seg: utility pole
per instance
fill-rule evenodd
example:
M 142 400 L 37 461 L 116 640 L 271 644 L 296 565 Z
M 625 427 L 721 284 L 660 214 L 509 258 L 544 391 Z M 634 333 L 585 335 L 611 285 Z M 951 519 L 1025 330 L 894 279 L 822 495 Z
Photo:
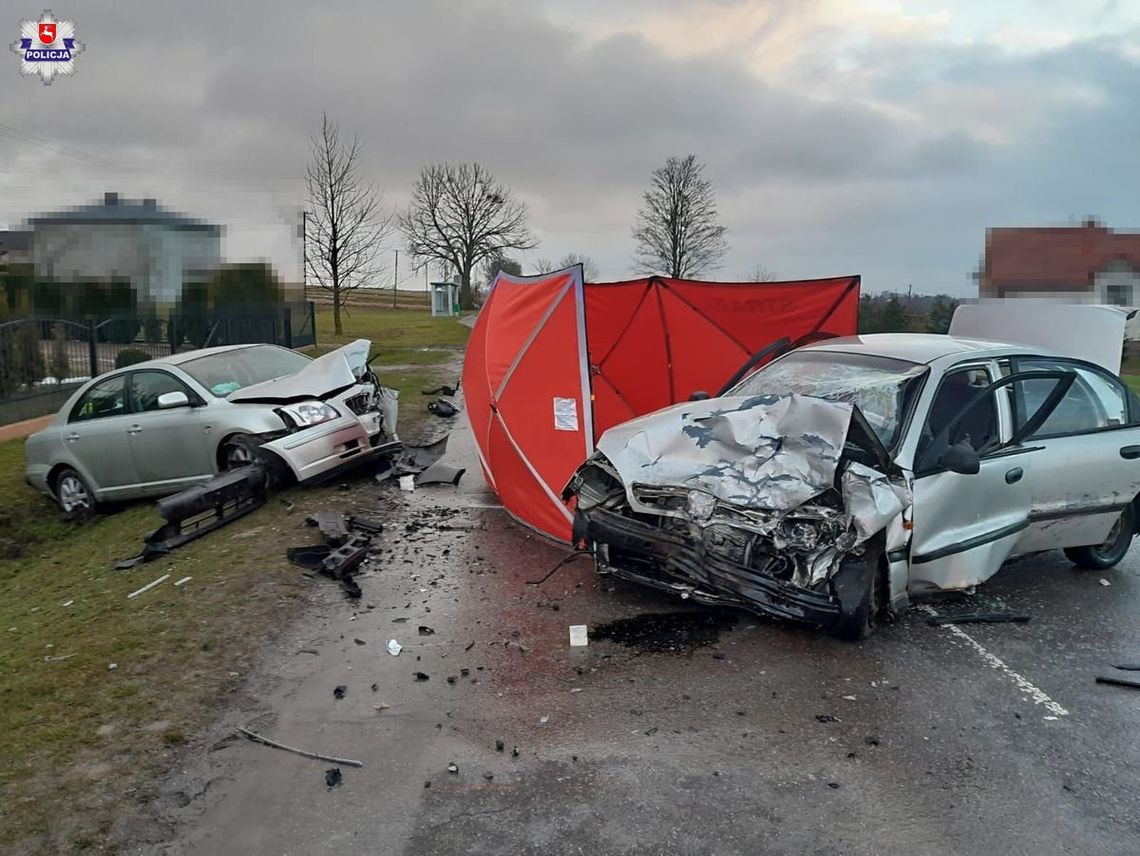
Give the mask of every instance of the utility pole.
M 397 309 L 397 298 L 398 276 L 398 262 L 399 252 L 396 248 L 395 253 L 394 280 L 393 285 L 393 309 Z
M 307 289 L 307 236 L 306 232 L 307 220 L 307 211 L 303 209 L 302 214 L 301 235 L 303 247 L 302 254 L 302 271 L 303 299 L 308 300 Z

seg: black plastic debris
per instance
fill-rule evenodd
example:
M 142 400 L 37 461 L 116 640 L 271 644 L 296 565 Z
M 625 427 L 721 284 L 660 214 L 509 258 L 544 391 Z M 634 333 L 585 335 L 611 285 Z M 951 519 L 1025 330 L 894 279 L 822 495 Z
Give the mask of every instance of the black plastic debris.
M 427 410 L 434 415 L 446 418 L 453 417 L 459 413 L 459 409 L 453 404 L 443 399 L 437 399 L 436 401 L 430 402 L 427 406 Z
M 265 504 L 268 481 L 265 469 L 259 465 L 251 465 L 224 473 L 201 484 L 159 500 L 156 504 L 157 511 L 165 523 L 145 536 L 143 549 L 139 554 L 116 565 L 117 569 L 128 569 L 151 561 L 191 541 L 228 524 Z
M 880 740 L 878 736 L 873 735 L 869 735 L 864 738 L 865 745 L 870 746 L 880 746 Z
M 1032 618 L 1028 615 L 1005 612 L 977 612 L 955 615 L 938 615 L 928 618 L 928 625 L 935 626 L 980 623 L 1026 623 Z
M 418 634 L 421 636 L 429 636 L 435 634 L 435 630 L 428 626 L 424 625 L 420 625 L 418 628 Z
M 448 684 L 455 684 L 458 680 L 457 676 L 451 675 L 453 676 L 448 676 L 446 680 Z
M 503 752 L 505 748 L 505 744 L 503 740 L 497 740 L 495 748 L 499 753 Z
M 430 390 L 426 389 L 422 390 L 422 395 L 440 395 L 448 397 L 454 397 L 458 390 L 458 382 L 456 386 L 442 385 Z
M 1127 688 L 1140 689 L 1140 681 L 1118 678 L 1102 676 L 1096 677 L 1096 683 Z
M 1140 663 L 1129 663 L 1125 664 L 1114 664 L 1112 668 L 1125 671 L 1140 671 Z
M 325 780 L 327 787 L 332 788 L 341 785 L 343 779 L 341 770 L 338 768 L 330 768 L 325 773 Z
M 483 778 L 488 781 L 492 781 L 494 778 L 494 773 L 490 771 L 485 771 L 483 774 Z
M 292 563 L 310 570 L 317 570 L 323 561 L 328 557 L 333 549 L 327 545 L 315 545 L 313 546 L 306 546 L 287 548 L 286 557 Z
M 334 688 L 334 698 L 338 700 L 342 699 L 345 697 L 347 690 L 347 685 L 339 685 Z
M 414 677 L 416 681 L 421 682 L 429 680 L 430 676 L 423 672 L 418 671 L 414 673 Z
M 841 719 L 833 715 L 827 714 L 822 714 L 820 715 L 816 715 L 815 719 L 821 723 L 836 723 L 841 722 Z
M 354 643 L 359 646 L 363 646 L 367 644 L 364 640 L 358 638 L 354 638 Z
M 380 535 L 383 531 L 383 525 L 380 521 L 370 518 L 353 515 L 348 518 L 348 525 L 353 529 L 373 535 Z
M 350 538 L 348 519 L 344 514 L 337 512 L 319 512 L 306 518 L 306 526 L 319 528 L 327 544 L 337 548 Z

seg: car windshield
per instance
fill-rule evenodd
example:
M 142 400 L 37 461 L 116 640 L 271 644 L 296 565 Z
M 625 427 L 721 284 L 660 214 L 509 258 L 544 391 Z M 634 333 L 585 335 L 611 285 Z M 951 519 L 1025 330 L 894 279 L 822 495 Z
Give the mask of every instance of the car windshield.
M 241 388 L 295 373 L 303 368 L 310 362 L 310 358 L 288 349 L 271 345 L 260 345 L 203 356 L 183 363 L 179 367 L 217 397 L 224 398 Z
M 800 394 L 853 404 L 859 408 L 885 447 L 890 449 L 896 446 L 909 397 L 915 381 L 927 370 L 925 366 L 904 361 L 869 355 L 805 350 L 792 353 L 764 367 L 738 384 L 729 394 L 740 396 L 771 394 L 777 395 Z

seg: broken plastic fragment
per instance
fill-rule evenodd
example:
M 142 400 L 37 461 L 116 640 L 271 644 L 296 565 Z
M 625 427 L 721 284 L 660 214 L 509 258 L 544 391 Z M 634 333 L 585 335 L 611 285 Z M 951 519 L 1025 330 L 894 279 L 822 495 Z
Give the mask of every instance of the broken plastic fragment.
M 338 786 L 342 783 L 342 774 L 340 768 L 332 768 L 326 771 L 325 776 L 326 785 L 331 788 Z
M 402 647 L 398 641 L 394 639 L 391 639 L 386 647 L 391 655 L 396 656 L 402 651 Z

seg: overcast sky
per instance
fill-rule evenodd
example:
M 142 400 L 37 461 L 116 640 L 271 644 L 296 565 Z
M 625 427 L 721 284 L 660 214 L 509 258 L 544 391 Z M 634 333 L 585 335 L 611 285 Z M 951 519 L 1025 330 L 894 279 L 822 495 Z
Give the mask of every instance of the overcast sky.
M 672 154 L 696 153 L 714 184 L 731 248 L 715 279 L 741 279 L 759 263 L 785 278 L 862 274 L 865 291 L 897 289 L 970 295 L 986 226 L 1061 224 L 1093 214 L 1119 229 L 1140 228 L 1140 3 L 1133 0 L 686 0 L 395 0 L 347 2 L 164 0 L 97 2 L 50 3 L 57 17 L 73 20 L 85 47 L 75 75 L 47 86 L 19 75 L 16 55 L 0 58 L 0 224 L 90 200 L 109 190 L 144 198 L 227 226 L 226 253 L 233 260 L 269 258 L 287 278 L 298 279 L 300 247 L 294 236 L 308 142 L 324 112 L 363 140 L 366 169 L 393 208 L 403 204 L 422 162 L 477 159 L 525 201 L 541 246 L 522 261 L 580 251 L 596 259 L 604 280 L 633 274 L 630 228 L 651 170 Z M 3 2 L 10 42 L 18 38 L 21 18 L 37 18 L 44 4 Z

